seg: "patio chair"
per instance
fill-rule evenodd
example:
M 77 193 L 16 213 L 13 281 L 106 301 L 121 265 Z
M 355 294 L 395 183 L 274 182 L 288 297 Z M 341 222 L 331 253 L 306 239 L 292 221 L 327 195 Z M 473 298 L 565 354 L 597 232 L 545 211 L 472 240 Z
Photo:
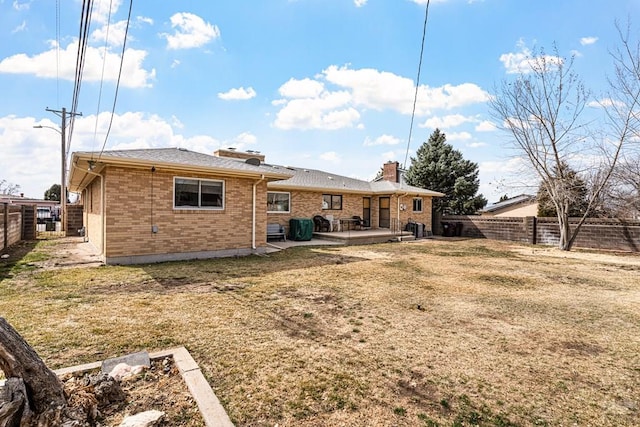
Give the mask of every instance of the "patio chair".
M 329 232 L 331 228 L 331 224 L 330 221 L 323 217 L 319 215 L 317 215 L 313 217 L 314 227 L 314 231 L 318 232 L 322 232 L 324 231 Z
M 361 230 L 365 227 L 366 227 L 365 221 L 360 218 L 362 217 L 358 216 L 354 216 L 356 215 L 352 216 L 353 221 L 353 225 Z

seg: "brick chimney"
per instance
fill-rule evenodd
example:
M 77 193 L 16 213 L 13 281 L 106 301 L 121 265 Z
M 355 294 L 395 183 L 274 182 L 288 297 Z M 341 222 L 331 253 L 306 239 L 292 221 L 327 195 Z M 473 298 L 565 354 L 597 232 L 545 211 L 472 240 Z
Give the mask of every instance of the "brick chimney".
M 258 159 L 262 163 L 265 159 L 265 155 L 261 154 L 257 151 L 249 151 L 245 152 L 241 151 L 237 151 L 233 148 L 229 148 L 227 149 L 219 149 L 214 152 L 214 156 L 220 157 L 237 159 L 246 160 L 252 158 Z
M 400 178 L 399 173 L 399 164 L 397 161 L 393 162 L 389 161 L 383 165 L 383 180 L 398 183 Z

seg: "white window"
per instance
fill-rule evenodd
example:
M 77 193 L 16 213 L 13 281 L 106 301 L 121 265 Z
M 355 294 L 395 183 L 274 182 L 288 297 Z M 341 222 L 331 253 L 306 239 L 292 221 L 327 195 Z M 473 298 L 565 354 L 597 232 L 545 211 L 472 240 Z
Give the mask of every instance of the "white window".
M 414 198 L 413 201 L 413 212 L 422 212 L 423 210 L 423 199 L 421 198 Z
M 174 208 L 179 209 L 224 209 L 224 181 L 214 180 L 206 180 L 175 177 L 174 180 Z
M 290 213 L 290 193 L 286 192 L 267 192 L 267 212 L 272 213 Z

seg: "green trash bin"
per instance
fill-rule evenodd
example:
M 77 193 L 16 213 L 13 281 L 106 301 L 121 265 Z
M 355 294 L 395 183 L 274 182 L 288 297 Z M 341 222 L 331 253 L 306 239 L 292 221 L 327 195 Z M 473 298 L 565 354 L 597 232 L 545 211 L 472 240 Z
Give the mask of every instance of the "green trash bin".
M 311 240 L 313 233 L 314 228 L 313 221 L 307 218 L 292 218 L 289 222 L 289 239 L 296 241 L 307 241 Z

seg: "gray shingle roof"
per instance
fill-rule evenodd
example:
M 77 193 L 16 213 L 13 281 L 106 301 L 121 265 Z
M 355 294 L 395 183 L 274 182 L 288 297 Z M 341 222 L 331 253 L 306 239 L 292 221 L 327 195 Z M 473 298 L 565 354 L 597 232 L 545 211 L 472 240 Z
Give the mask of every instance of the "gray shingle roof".
M 288 175 L 285 171 L 276 171 L 264 165 L 256 166 L 247 163 L 243 160 L 239 159 L 226 158 L 192 151 L 181 148 L 162 148 L 158 149 L 141 149 L 104 151 L 100 156 L 100 153 L 83 152 L 75 154 L 87 156 L 92 155 L 97 160 L 99 156 L 101 160 L 107 162 L 113 159 L 121 159 L 139 161 L 145 163 L 154 163 L 154 162 L 178 165 L 232 170 L 237 171 L 254 172 L 258 174 L 270 172 Z
M 379 194 L 407 193 L 416 195 L 433 196 L 444 196 L 440 193 L 407 185 L 403 183 L 394 183 L 386 181 L 371 182 L 339 175 L 319 170 L 275 165 L 263 163 L 257 166 L 247 163 L 243 160 L 200 153 L 181 148 L 162 148 L 156 149 L 113 150 L 101 152 L 77 152 L 72 155 L 74 159 L 82 159 L 85 163 L 90 160 L 106 163 L 118 163 L 122 162 L 140 165 L 169 165 L 182 167 L 186 169 L 193 168 L 211 169 L 217 171 L 239 172 L 245 174 L 265 175 L 273 180 L 267 184 L 270 189 L 291 189 Z M 86 182 L 82 176 L 71 176 L 71 186 L 80 188 Z M 72 173 L 81 174 L 74 168 Z
M 290 179 L 273 181 L 268 184 L 269 189 L 305 189 L 323 191 L 337 191 L 359 193 L 385 194 L 396 193 L 407 193 L 428 196 L 445 196 L 441 193 L 412 186 L 402 183 L 394 183 L 387 181 L 381 181 L 371 182 L 339 175 L 319 170 L 275 165 L 269 165 L 276 170 L 282 170 L 293 175 Z
M 481 212 L 491 212 L 495 211 L 514 205 L 521 203 L 527 202 L 531 202 L 535 201 L 535 196 L 531 195 L 523 194 L 486 206 Z

